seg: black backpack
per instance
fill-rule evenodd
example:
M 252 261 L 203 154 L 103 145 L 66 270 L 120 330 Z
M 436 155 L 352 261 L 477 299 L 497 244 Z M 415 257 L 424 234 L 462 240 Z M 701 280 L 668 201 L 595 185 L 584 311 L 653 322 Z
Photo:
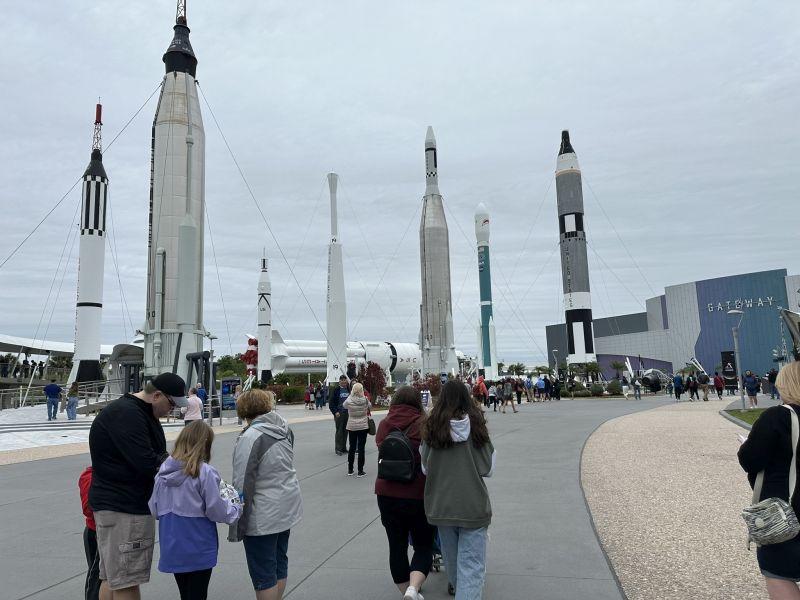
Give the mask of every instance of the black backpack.
M 414 481 L 416 477 L 416 465 L 414 449 L 412 444 L 408 437 L 407 433 L 411 426 L 403 430 L 394 430 L 386 436 L 379 447 L 378 456 L 378 478 L 390 481 L 409 483 Z

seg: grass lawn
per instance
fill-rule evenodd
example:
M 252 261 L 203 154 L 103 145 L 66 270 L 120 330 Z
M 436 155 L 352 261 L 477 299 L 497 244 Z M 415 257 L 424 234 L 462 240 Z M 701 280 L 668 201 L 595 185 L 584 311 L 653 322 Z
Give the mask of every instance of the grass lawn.
M 765 409 L 763 408 L 754 409 L 745 411 L 739 409 L 734 409 L 726 411 L 730 415 L 752 425 L 758 418 Z

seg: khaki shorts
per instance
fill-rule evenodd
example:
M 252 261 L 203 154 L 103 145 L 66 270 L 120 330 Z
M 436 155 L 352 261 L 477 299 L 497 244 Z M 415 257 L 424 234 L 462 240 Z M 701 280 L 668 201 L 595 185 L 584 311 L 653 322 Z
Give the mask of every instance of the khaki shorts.
M 98 552 L 100 558 L 99 579 L 107 581 L 111 590 L 118 590 L 140 585 L 149 581 L 154 548 L 155 532 L 155 518 L 150 515 L 136 515 L 111 511 L 98 511 L 94 513 L 96 525 Z

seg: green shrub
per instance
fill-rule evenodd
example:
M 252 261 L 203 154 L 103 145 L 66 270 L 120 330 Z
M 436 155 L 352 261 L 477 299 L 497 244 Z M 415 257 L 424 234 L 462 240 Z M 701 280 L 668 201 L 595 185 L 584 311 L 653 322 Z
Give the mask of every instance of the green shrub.
M 287 403 L 293 403 L 304 402 L 305 388 L 301 386 L 287 386 L 283 388 L 281 401 Z
M 610 394 L 614 395 L 618 395 L 622 394 L 622 385 L 620 381 L 615 379 L 610 381 L 606 387 L 606 391 Z
M 604 392 L 604 388 L 601 384 L 597 383 L 592 383 L 590 388 L 590 392 L 592 396 L 602 396 Z
M 582 391 L 586 391 L 587 388 L 581 383 L 579 382 L 575 382 L 573 388 L 572 386 L 572 391 L 575 392 Z
M 584 388 L 573 393 L 573 396 L 577 398 L 580 397 L 589 397 L 593 394 L 592 393 Z
M 282 401 L 283 393 L 286 388 L 286 385 L 268 385 L 261 388 L 274 393 L 277 401 Z

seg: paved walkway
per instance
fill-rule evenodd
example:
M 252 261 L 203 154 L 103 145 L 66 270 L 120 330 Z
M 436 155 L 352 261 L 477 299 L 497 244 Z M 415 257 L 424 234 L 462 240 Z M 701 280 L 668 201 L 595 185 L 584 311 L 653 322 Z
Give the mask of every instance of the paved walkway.
M 586 443 L 582 463 L 582 481 L 597 530 L 629 600 L 766 598 L 766 591 L 756 563 L 755 552 L 747 552 L 745 527 L 740 510 L 750 502 L 751 490 L 735 456 L 739 446 L 737 435 L 748 432 L 717 414 L 731 402 L 729 396 L 720 401 L 674 403 L 654 410 L 614 419 L 601 426 Z
M 602 422 L 617 416 L 666 404 L 664 398 L 649 398 L 641 402 L 597 399 L 522 405 L 520 414 L 489 413 L 490 429 L 499 457 L 496 475 L 488 481 L 494 511 L 488 554 L 486 600 L 575 599 L 621 600 L 622 595 L 596 537 L 580 486 L 580 457 L 585 440 Z M 346 478 L 344 460 L 333 453 L 333 424 L 327 413 L 312 416 L 296 415 L 306 421 L 293 426 L 296 436 L 296 463 L 304 499 L 305 519 L 291 534 L 288 600 L 398 600 L 388 572 L 388 551 L 373 492 L 376 452 L 373 442 L 368 442 L 367 479 Z M 0 523 L 0 579 L 3 583 L 3 599 L 43 599 L 81 598 L 84 565 L 81 536 L 83 526 L 76 481 L 89 458 L 84 454 L 1 466 L 0 505 L 6 514 Z M 211 578 L 210 598 L 243 599 L 253 598 L 241 545 L 220 541 L 220 562 Z M 143 598 L 178 598 L 173 578 L 154 569 L 151 582 L 143 589 Z M 216 438 L 212 462 L 229 477 L 231 452 L 235 434 L 222 434 Z M 445 573 L 433 574 L 424 589 L 426 600 L 447 600 Z

